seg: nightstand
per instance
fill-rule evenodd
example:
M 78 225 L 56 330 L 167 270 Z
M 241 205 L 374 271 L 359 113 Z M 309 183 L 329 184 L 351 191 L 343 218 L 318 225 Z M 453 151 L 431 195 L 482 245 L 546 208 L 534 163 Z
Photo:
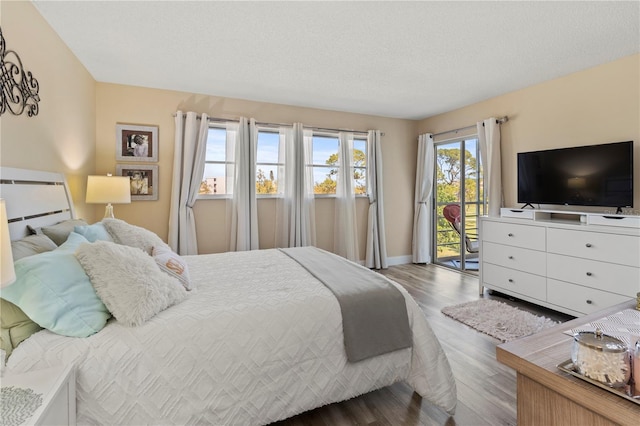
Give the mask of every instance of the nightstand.
M 11 386 L 23 389 L 31 389 L 33 393 L 42 395 L 42 403 L 22 425 L 76 425 L 75 365 L 69 365 L 38 370 L 20 374 L 13 374 L 5 371 L 5 375 L 1 379 L 2 389 Z

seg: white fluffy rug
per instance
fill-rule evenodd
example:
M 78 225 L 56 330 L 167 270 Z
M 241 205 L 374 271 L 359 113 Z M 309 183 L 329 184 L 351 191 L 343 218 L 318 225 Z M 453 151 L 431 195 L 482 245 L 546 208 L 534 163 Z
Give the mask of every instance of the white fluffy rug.
M 559 323 L 548 318 L 535 315 L 511 306 L 505 303 L 493 300 L 480 299 L 479 300 L 443 308 L 442 313 L 479 331 L 505 342 L 533 334 L 547 328 L 553 327 Z

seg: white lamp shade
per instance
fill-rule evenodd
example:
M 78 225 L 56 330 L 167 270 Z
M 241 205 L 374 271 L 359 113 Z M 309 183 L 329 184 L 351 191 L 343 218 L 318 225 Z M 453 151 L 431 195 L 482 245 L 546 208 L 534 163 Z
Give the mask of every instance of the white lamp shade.
M 11 245 L 11 241 L 8 224 L 8 219 L 5 206 L 5 201 L 0 198 L 0 256 L 1 260 L 0 281 L 0 287 L 5 287 L 14 282 L 16 278 L 13 261 Z
M 130 181 L 129 177 L 123 176 L 95 176 L 89 175 L 87 181 L 86 202 L 91 204 L 95 203 L 104 204 L 108 203 L 119 204 L 127 204 L 131 202 L 130 187 Z

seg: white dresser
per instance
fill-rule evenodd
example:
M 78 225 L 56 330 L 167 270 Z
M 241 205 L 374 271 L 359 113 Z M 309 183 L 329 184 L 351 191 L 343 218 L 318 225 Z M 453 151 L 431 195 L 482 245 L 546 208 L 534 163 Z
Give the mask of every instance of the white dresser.
M 640 216 L 606 216 L 601 214 L 531 210 L 503 209 L 503 215 L 499 218 L 482 217 L 480 228 L 480 294 L 486 288 L 510 295 L 533 303 L 576 316 L 582 316 L 634 298 L 640 290 Z

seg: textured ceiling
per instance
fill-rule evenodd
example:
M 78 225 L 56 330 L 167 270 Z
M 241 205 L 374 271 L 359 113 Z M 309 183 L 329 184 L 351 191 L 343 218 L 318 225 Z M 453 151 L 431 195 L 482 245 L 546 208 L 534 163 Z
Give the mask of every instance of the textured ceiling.
M 640 1 L 509 2 L 349 1 L 338 2 L 102 1 L 36 1 L 35 6 L 97 81 L 375 115 L 413 119 L 424 118 L 640 52 Z

